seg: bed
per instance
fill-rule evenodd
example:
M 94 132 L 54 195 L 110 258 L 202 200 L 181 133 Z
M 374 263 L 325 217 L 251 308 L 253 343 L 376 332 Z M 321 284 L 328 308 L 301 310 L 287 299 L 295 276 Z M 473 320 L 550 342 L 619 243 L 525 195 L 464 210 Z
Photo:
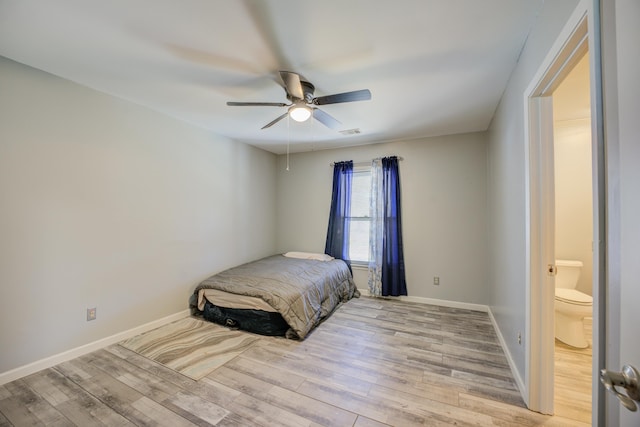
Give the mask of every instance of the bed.
M 284 255 L 274 255 L 235 267 L 216 274 L 202 281 L 196 288 L 191 298 L 191 305 L 195 314 L 200 314 L 207 320 L 231 327 L 265 335 L 282 335 L 292 339 L 304 339 L 310 331 L 332 313 L 338 305 L 360 295 L 356 287 L 350 270 L 345 262 L 327 256 L 303 253 L 288 253 Z

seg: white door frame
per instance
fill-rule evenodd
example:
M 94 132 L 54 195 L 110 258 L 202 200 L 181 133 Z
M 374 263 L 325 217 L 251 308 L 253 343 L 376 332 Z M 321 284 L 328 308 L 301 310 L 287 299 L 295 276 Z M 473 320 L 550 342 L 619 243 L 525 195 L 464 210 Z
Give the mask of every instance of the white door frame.
M 529 398 L 528 405 L 530 409 L 546 414 L 553 414 L 554 366 L 554 306 L 548 303 L 554 300 L 554 278 L 546 273 L 547 266 L 555 263 L 554 231 L 555 217 L 554 186 L 553 117 L 551 96 L 536 96 L 529 98 L 529 112 L 531 144 L 529 148 L 529 165 L 530 169 L 529 192 L 530 213 L 529 220 L 529 258 L 528 262 L 529 282 L 526 326 L 528 341 L 525 370 L 526 382 L 529 386 Z
M 601 331 L 599 352 L 600 362 L 598 366 L 594 366 L 594 384 L 598 384 L 599 369 L 607 368 L 616 371 L 625 363 L 634 362 L 622 358 L 622 327 L 628 330 L 629 326 L 622 324 L 623 309 L 628 311 L 632 303 L 622 302 L 622 288 L 633 286 L 629 283 L 623 284 L 622 245 L 622 207 L 621 203 L 622 183 L 621 157 L 622 138 L 635 138 L 636 135 L 624 134 L 621 138 L 619 108 L 623 108 L 624 113 L 629 114 L 624 108 L 629 108 L 629 104 L 619 104 L 623 91 L 635 88 L 624 86 L 629 84 L 629 76 L 623 75 L 630 70 L 619 70 L 619 54 L 624 65 L 629 65 L 633 53 L 624 49 L 634 45 L 635 37 L 618 39 L 618 22 L 622 20 L 622 26 L 627 32 L 632 25 L 629 20 L 637 20 L 638 14 L 624 15 L 638 11 L 637 4 L 633 8 L 635 0 L 627 1 L 611 1 L 593 0 L 598 22 L 597 24 L 601 62 L 596 70 L 600 74 L 599 102 L 598 106 L 601 122 L 597 129 L 601 136 L 602 151 L 606 153 L 600 161 L 600 169 L 605 171 L 598 184 L 607 190 L 603 196 L 606 204 L 606 214 L 602 215 L 601 221 L 606 227 L 606 259 L 606 272 L 600 272 L 607 286 L 599 289 L 599 298 L 606 299 L 608 311 L 603 313 L 599 326 Z M 599 418 L 593 418 L 595 425 L 617 426 L 621 425 L 636 426 L 638 418 L 621 406 L 617 398 L 598 386 L 598 402 Z M 626 77 L 622 82 L 619 87 L 618 79 L 622 76 Z M 633 144 L 626 140 L 623 144 Z M 637 65 L 631 70 L 637 70 Z M 631 318 L 628 312 L 626 318 Z M 634 359 L 637 364 L 637 354 Z
M 594 248 L 593 276 L 594 280 L 594 340 L 593 365 L 595 374 L 604 362 L 599 350 L 601 346 L 598 338 L 603 332 L 605 300 L 599 296 L 604 286 L 604 229 L 601 225 L 604 217 L 604 188 L 600 185 L 603 174 L 602 161 L 604 154 L 602 147 L 602 133 L 597 130 L 602 124 L 599 41 L 595 38 L 599 33 L 599 15 L 594 13 L 594 6 L 590 0 L 582 0 L 568 21 L 545 59 L 524 94 L 525 124 L 525 150 L 527 221 L 526 247 L 527 251 L 526 268 L 526 328 L 528 341 L 525 364 L 525 382 L 528 386 L 525 398 L 529 409 L 547 414 L 553 414 L 554 387 L 554 278 L 546 274 L 547 265 L 555 263 L 554 244 L 553 131 L 552 126 L 553 116 L 551 94 L 586 51 L 591 47 L 590 70 L 592 132 L 594 223 L 593 240 L 601 243 Z M 601 412 L 599 391 L 594 378 L 592 420 L 598 420 Z

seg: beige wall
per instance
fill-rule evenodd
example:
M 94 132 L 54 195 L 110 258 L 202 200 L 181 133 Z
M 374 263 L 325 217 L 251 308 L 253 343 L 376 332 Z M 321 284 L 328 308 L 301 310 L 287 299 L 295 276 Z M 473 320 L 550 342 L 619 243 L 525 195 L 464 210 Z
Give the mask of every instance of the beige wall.
M 593 235 L 592 177 L 591 126 L 590 119 L 556 122 L 554 126 L 554 139 L 555 221 L 555 245 L 556 259 L 580 260 L 583 266 L 577 287 L 580 291 L 592 296 L 593 290 L 592 279 L 593 257 L 592 247 Z
M 276 156 L 253 147 L 221 138 L 141 107 L 77 85 L 0 57 L 0 368 L 1 373 L 187 309 L 189 295 L 199 280 L 223 268 L 273 253 L 275 246 L 275 174 Z M 98 320 L 86 322 L 86 308 L 96 306 Z
M 369 161 L 376 157 L 395 155 L 405 158 L 400 163 L 404 248 L 408 296 L 431 298 L 478 304 L 488 304 L 486 256 L 489 239 L 486 230 L 486 135 L 482 133 L 466 134 L 297 154 L 290 157 L 290 171 L 286 172 L 286 156 L 279 156 L 277 172 L 277 247 L 280 252 L 292 250 L 324 252 L 331 196 L 332 174 L 331 162 L 344 160 Z M 355 271 L 355 277 L 358 287 L 366 288 L 366 273 Z M 433 285 L 433 276 L 440 276 L 440 286 Z

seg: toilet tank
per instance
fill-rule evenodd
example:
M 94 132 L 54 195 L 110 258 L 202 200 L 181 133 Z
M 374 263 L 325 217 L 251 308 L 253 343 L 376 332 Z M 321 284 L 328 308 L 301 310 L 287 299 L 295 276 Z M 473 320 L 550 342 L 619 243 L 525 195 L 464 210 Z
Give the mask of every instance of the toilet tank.
M 557 274 L 555 278 L 555 284 L 556 288 L 564 288 L 575 289 L 577 285 L 583 265 L 582 261 L 572 260 L 556 260 Z

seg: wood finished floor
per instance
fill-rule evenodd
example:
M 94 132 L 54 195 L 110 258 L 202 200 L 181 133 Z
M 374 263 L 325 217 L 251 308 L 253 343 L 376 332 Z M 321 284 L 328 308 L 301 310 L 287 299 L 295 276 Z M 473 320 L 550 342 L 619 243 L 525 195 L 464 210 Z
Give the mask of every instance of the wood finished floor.
M 357 427 L 430 425 L 485 426 L 588 426 L 567 418 L 545 416 L 525 409 L 515 386 L 505 358 L 486 313 L 404 302 L 374 299 L 362 297 L 342 306 L 302 342 L 262 336 L 241 354 L 197 382 L 117 344 L 0 386 L 0 426 L 50 425 L 67 426 L 115 425 L 218 426 L 353 426 Z
M 590 424 L 592 413 L 592 319 L 585 319 L 585 333 L 590 347 L 583 349 L 572 348 L 556 339 L 555 343 L 555 350 L 554 403 L 556 415 Z

